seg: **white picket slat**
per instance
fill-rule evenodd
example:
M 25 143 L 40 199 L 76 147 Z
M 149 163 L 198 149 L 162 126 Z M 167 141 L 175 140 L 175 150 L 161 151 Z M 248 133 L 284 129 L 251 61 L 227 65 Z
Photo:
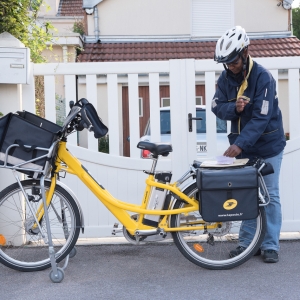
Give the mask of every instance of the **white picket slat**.
M 64 76 L 65 90 L 65 101 L 66 113 L 68 114 L 69 110 L 70 112 L 69 102 L 72 101 L 76 102 L 76 75 L 66 75 Z M 78 134 L 74 133 L 69 136 L 68 137 L 68 142 L 72 144 L 77 145 L 77 135 Z
M 95 107 L 96 111 L 97 111 L 98 104 L 97 103 L 97 82 L 96 75 L 87 75 L 86 78 L 86 96 L 88 101 Z M 98 151 L 98 139 L 95 138 L 93 132 L 90 132 L 88 135 L 88 149 L 91 150 L 99 152 Z
M 108 117 L 109 139 L 109 153 L 113 155 L 120 155 L 120 139 L 119 116 L 118 91 L 117 74 L 108 74 L 107 77 L 107 85 L 108 107 Z
M 55 76 L 53 75 L 46 75 L 48 76 L 44 76 L 44 80 L 45 100 L 45 118 L 52 122 L 56 123 L 56 116 L 55 91 Z
M 140 139 L 139 113 L 139 107 L 138 102 L 139 104 L 138 82 L 138 74 L 129 74 L 128 77 L 128 85 L 129 107 L 129 114 L 130 144 L 130 157 L 136 158 L 140 157 L 140 150 L 136 146 L 138 143 Z
M 292 139 L 300 136 L 300 127 L 298 122 L 299 120 L 300 109 L 299 96 L 299 69 L 289 69 L 288 72 L 288 78 L 289 78 L 288 82 L 289 104 L 289 122 L 290 138 Z
M 206 110 L 206 128 L 207 150 L 207 154 L 209 157 L 214 158 L 217 154 L 217 146 L 216 125 L 216 118 L 214 114 L 212 113 L 211 109 L 212 101 L 215 91 L 215 72 L 205 72 L 205 88 Z M 226 150 L 225 148 L 224 151 Z
M 150 109 L 150 113 L 151 135 L 151 141 L 154 142 L 159 142 L 161 141 L 161 137 L 160 132 L 161 132 L 160 121 L 160 112 L 159 107 L 160 109 L 159 82 L 159 74 L 157 73 L 150 73 L 149 76 L 149 89 Z

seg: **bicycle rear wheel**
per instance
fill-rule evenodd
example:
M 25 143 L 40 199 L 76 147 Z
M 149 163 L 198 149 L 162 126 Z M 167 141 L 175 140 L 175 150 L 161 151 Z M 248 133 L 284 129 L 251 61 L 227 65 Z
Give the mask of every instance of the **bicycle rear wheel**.
M 252 257 L 258 250 L 264 238 L 266 227 L 266 215 L 263 207 L 260 207 L 258 217 L 254 220 L 249 221 L 246 226 L 242 226 L 242 221 L 223 222 L 218 224 L 211 222 L 205 222 L 198 211 L 182 214 L 172 215 L 171 220 L 171 227 L 176 227 L 185 226 L 191 227 L 191 231 L 183 231 L 171 232 L 176 245 L 183 255 L 192 262 L 202 267 L 209 269 L 230 269 L 240 265 Z M 233 257 L 230 252 L 236 249 L 239 245 L 239 233 L 248 228 L 253 227 L 254 235 L 246 242 L 250 245 L 244 249 L 244 251 Z M 187 196 L 198 198 L 198 189 L 195 182 L 183 191 Z M 177 199 L 174 205 L 174 209 L 185 207 L 187 204 Z M 203 225 L 203 229 L 199 230 L 193 230 L 193 227 Z
M 9 186 L 0 193 L 0 233 L 2 236 L 0 248 L 0 262 L 9 267 L 21 271 L 39 271 L 50 267 L 49 249 L 43 238 L 39 228 L 34 226 L 34 219 L 30 209 L 25 200 L 24 196 L 18 183 Z M 78 238 L 80 227 L 80 214 L 76 202 L 69 193 L 60 186 L 56 186 L 51 203 L 48 208 L 52 239 L 55 251 L 56 262 L 59 262 L 66 257 L 73 248 Z M 39 180 L 26 180 L 21 182 L 23 188 L 35 213 L 42 203 L 40 184 Z M 48 238 L 44 217 L 41 218 L 40 224 L 43 234 Z M 45 181 L 45 191 L 49 190 L 50 182 Z

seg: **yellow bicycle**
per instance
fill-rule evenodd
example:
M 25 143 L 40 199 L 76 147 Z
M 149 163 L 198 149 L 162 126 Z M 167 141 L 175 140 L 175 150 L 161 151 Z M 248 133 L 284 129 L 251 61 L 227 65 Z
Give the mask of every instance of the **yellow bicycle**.
M 264 207 L 260 205 L 258 217 L 253 221 L 254 234 L 249 242 L 249 246 L 242 252 L 235 256 L 230 255 L 230 251 L 238 246 L 239 231 L 243 230 L 241 221 L 223 222 L 205 222 L 199 211 L 199 191 L 195 179 L 199 165 L 196 161 L 177 182 L 171 183 L 171 172 L 156 172 L 156 166 L 159 155 L 168 155 L 172 150 L 171 145 L 140 142 L 136 147 L 149 150 L 152 154 L 153 166 L 149 172 L 141 205 L 126 203 L 112 196 L 67 149 L 67 136 L 73 132 L 85 128 L 94 131 L 95 136 L 99 137 L 106 133 L 105 129 L 91 104 L 86 99 L 82 99 L 73 106 L 66 120 L 57 137 L 45 155 L 47 159 L 45 165 L 42 170 L 37 170 L 22 163 L 11 165 L 4 161 L 4 167 L 12 169 L 15 175 L 17 182 L 4 189 L 0 194 L 0 262 L 9 267 L 21 271 L 37 271 L 52 267 L 50 275 L 51 280 L 55 282 L 61 282 L 64 276 L 64 270 L 56 265 L 65 258 L 76 254 L 75 246 L 81 228 L 84 229 L 84 220 L 79 202 L 73 192 L 64 184 L 58 180 L 61 173 L 75 174 L 96 196 L 119 221 L 123 226 L 122 231 L 127 240 L 135 245 L 142 244 L 151 236 L 157 236 L 162 240 L 171 232 L 175 244 L 183 255 L 192 262 L 202 267 L 210 269 L 228 269 L 238 266 L 246 261 L 258 250 L 264 236 L 266 223 Z M 22 170 L 39 172 L 39 176 L 35 179 L 20 181 L 16 172 Z M 266 203 L 260 192 L 260 201 Z M 38 158 L 34 158 L 29 162 L 33 162 Z

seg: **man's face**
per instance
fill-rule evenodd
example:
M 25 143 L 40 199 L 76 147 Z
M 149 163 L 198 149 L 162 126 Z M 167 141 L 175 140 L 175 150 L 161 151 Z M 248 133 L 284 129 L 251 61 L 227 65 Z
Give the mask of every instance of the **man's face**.
M 243 68 L 243 64 L 241 56 L 238 56 L 233 62 L 226 64 L 228 68 L 232 73 L 237 74 L 241 72 Z

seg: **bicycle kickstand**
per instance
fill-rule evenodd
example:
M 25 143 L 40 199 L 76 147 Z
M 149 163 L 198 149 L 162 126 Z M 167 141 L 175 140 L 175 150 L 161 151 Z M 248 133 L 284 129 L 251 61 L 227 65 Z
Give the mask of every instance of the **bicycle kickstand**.
M 51 266 L 52 270 L 50 271 L 49 276 L 52 282 L 56 283 L 60 283 L 64 278 L 64 270 L 66 267 L 68 263 L 68 256 L 65 263 L 65 264 L 63 268 L 58 267 L 56 262 L 54 245 L 53 244 L 51 232 L 49 215 L 48 210 L 45 193 L 45 186 L 44 184 L 45 176 L 43 175 L 40 180 L 42 196 L 44 209 L 44 214 L 46 225 L 48 240 L 49 254 Z

